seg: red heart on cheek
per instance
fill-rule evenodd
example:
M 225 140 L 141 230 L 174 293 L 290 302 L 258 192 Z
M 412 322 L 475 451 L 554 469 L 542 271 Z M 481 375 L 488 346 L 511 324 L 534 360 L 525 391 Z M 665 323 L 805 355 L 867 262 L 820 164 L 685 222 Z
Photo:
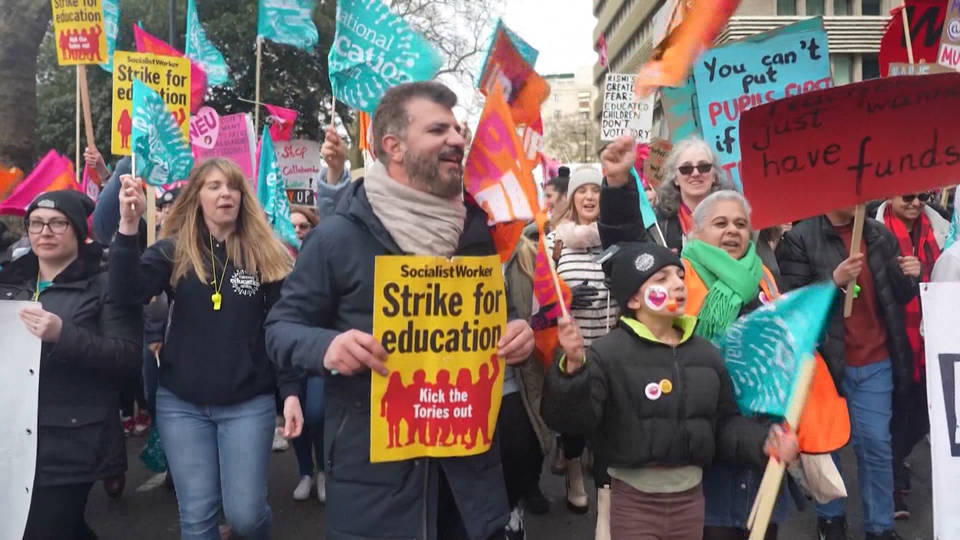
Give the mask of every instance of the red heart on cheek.
M 647 294 L 647 298 L 649 302 L 653 306 L 658 309 L 664 306 L 668 298 L 667 292 L 660 290 L 649 290 Z

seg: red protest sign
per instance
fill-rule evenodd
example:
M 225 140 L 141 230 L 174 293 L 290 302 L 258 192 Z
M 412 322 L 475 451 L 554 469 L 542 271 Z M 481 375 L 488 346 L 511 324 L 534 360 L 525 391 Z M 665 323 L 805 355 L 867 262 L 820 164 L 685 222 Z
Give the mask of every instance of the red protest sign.
M 916 192 L 939 186 L 958 183 L 960 179 L 960 123 L 951 111 L 960 110 L 960 73 L 872 80 L 782 99 L 744 112 L 740 122 L 743 183 L 744 193 L 753 207 L 752 222 L 756 230 L 893 195 Z
M 941 33 L 943 28 L 946 0 L 904 0 L 909 22 L 913 57 L 912 61 L 916 63 L 923 62 L 936 63 Z M 908 62 L 908 58 L 901 6 L 893 10 L 879 49 L 878 60 L 881 76 L 887 77 L 890 62 Z

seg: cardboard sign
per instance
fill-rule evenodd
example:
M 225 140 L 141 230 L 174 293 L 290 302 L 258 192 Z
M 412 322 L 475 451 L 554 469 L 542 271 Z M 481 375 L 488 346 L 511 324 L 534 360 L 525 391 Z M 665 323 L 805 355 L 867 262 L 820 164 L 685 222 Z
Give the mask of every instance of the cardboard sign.
M 925 341 L 927 401 L 929 407 L 933 526 L 933 539 L 960 538 L 960 514 L 956 510 L 956 487 L 960 481 L 960 344 L 957 340 L 956 330 L 960 321 L 956 307 L 956 300 L 960 295 L 960 283 L 923 283 L 920 287 L 921 303 L 923 314 L 923 333 Z
M 926 62 L 937 63 L 940 37 L 943 29 L 946 2 L 951 0 L 904 0 L 909 20 L 911 41 L 914 63 Z M 880 44 L 878 60 L 881 77 L 888 77 L 890 63 L 904 63 L 909 62 L 906 45 L 902 15 L 898 6 L 892 11 L 891 18 Z
M 913 64 L 896 62 L 889 65 L 888 76 L 924 75 L 940 73 L 948 73 L 956 71 L 938 64 L 926 63 Z
M 789 98 L 746 111 L 741 122 L 744 192 L 753 207 L 752 221 L 755 230 L 898 194 L 919 192 L 958 182 L 960 178 L 960 123 L 951 111 L 960 110 L 960 73 L 878 79 Z
M 704 138 L 717 152 L 722 167 L 736 184 L 740 184 L 740 138 L 738 130 L 741 115 L 745 110 L 780 99 L 832 86 L 827 40 L 821 18 L 812 18 L 726 46 L 709 50 L 695 63 L 694 72 L 699 103 L 699 111 Z
M 506 296 L 499 257 L 495 256 L 455 258 L 412 256 L 380 256 L 376 258 L 373 332 L 389 355 L 390 376 L 371 375 L 370 462 L 395 461 L 427 456 L 434 457 L 468 456 L 486 452 L 490 447 L 502 398 L 503 362 L 497 355 L 497 345 L 506 325 Z
M 277 157 L 285 183 L 288 197 L 293 204 L 314 205 L 317 189 L 317 184 L 326 181 L 325 176 L 326 170 L 320 149 L 322 145 L 316 141 L 301 139 L 275 142 Z
M 657 189 L 664 178 L 666 172 L 664 167 L 666 159 L 674 145 L 668 140 L 657 138 L 652 141 L 649 145 L 649 157 L 644 161 L 643 170 L 644 177 Z
M 29 332 L 19 316 L 19 312 L 26 307 L 40 307 L 39 303 L 19 301 L 2 301 L 0 305 L 0 328 L 2 328 L 4 345 L 0 351 L 0 404 L 4 412 L 0 420 L 0 479 L 0 522 L 2 526 L 0 538 L 13 540 L 23 538 L 30 507 L 36 467 L 39 382 L 40 372 L 41 340 Z
M 938 64 L 953 70 L 960 70 L 960 0 L 950 0 L 945 17 L 938 55 Z
M 246 178 L 252 181 L 256 178 L 254 164 L 254 153 L 256 146 L 253 124 L 248 114 L 240 113 L 220 117 L 213 108 L 203 107 L 190 121 L 190 136 L 194 155 L 198 162 L 202 160 L 217 157 L 230 159 L 239 166 Z
M 666 124 L 672 141 L 675 142 L 691 136 L 702 136 L 702 131 L 699 122 L 699 110 L 696 86 L 693 77 L 689 77 L 687 83 L 680 87 L 662 87 L 661 92 L 661 102 L 663 110 L 663 120 Z
M 51 0 L 58 65 L 75 65 L 98 64 L 108 62 L 107 42 L 104 26 L 104 20 L 101 0 Z
M 180 126 L 185 140 L 189 140 L 189 128 L 191 95 L 190 76 L 190 60 L 184 57 L 175 57 L 123 51 L 116 51 L 114 55 L 112 114 L 112 153 L 116 155 L 127 155 L 131 154 L 130 135 L 132 131 L 133 85 L 134 78 L 138 79 L 160 94 Z
M 634 91 L 634 83 L 637 75 L 618 73 L 608 73 L 605 80 L 603 105 L 601 123 L 601 140 L 610 141 L 622 135 L 630 135 L 638 143 L 650 142 L 653 120 L 654 100 L 656 96 L 652 94 L 644 98 L 639 98 Z

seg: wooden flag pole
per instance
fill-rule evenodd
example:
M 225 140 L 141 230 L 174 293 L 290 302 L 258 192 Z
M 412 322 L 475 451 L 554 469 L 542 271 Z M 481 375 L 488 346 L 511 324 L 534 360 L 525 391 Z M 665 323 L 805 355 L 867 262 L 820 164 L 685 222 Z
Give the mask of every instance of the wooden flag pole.
M 80 148 L 81 138 L 81 111 L 80 70 L 82 66 L 78 65 L 76 71 L 76 94 L 75 109 L 76 113 L 75 118 L 75 170 L 77 185 L 82 184 L 82 170 L 80 166 L 81 152 Z
M 548 261 L 552 279 L 560 306 L 561 310 L 561 314 L 563 318 L 569 318 L 569 313 L 565 305 L 563 298 L 562 290 L 560 286 L 559 279 L 553 259 L 549 254 L 545 254 Z
M 153 245 L 156 240 L 156 189 L 150 185 L 146 185 L 146 212 L 147 234 L 147 245 Z
M 786 464 L 774 458 L 769 458 L 749 519 L 747 523 L 750 529 L 749 540 L 763 540 L 766 535 L 767 530 L 774 506 L 778 497 Z M 809 359 L 803 362 L 799 370 L 796 389 L 788 407 L 785 419 L 789 426 L 795 429 L 799 422 L 808 395 L 809 387 L 813 377 L 815 365 L 815 360 Z
M 861 252 L 862 234 L 865 220 L 866 208 L 865 204 L 859 204 L 855 210 L 853 228 L 851 243 L 850 257 Z M 853 302 L 856 288 L 856 279 L 848 285 L 845 293 L 844 308 L 844 317 L 849 318 L 852 313 Z
M 260 100 L 261 98 L 260 82 L 261 74 L 262 52 L 262 39 L 259 35 L 257 38 L 256 51 L 255 84 L 255 105 L 254 134 L 259 133 Z
M 940 206 L 945 209 L 946 209 L 949 202 L 949 192 L 951 188 L 949 186 L 943 188 L 941 192 L 940 202 Z M 956 206 L 956 199 L 955 204 Z
M 901 4 L 901 13 L 904 30 L 906 47 L 909 64 L 914 65 L 914 55 L 912 49 L 912 39 L 910 31 L 909 18 L 906 7 L 905 0 Z
M 86 76 L 85 65 L 77 65 L 80 82 L 80 93 L 84 119 L 84 124 L 87 147 L 96 146 L 94 130 L 92 120 L 88 83 Z M 95 168 L 89 172 L 95 183 L 99 185 L 101 180 Z

